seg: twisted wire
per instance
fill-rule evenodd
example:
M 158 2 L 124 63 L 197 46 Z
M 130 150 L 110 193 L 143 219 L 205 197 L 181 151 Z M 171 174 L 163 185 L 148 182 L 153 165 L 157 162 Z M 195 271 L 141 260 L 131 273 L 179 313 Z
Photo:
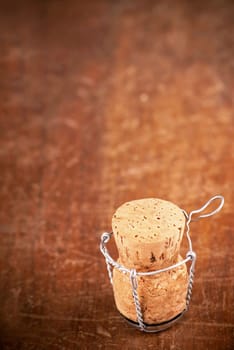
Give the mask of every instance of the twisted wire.
M 104 260 L 106 260 L 106 264 L 109 278 L 110 280 L 110 282 L 113 286 L 113 273 L 112 268 L 110 263 L 109 265 L 109 261 L 108 263 L 107 259 Z
M 137 290 L 138 285 L 137 281 L 137 277 L 136 270 L 134 269 L 132 269 L 130 273 L 130 280 L 132 288 L 132 293 L 134 301 L 136 311 L 137 319 L 139 326 L 140 330 L 144 331 L 145 329 L 144 321 L 143 320 L 143 316 Z
M 196 256 L 195 252 L 190 252 L 187 254 L 190 254 L 192 261 L 190 268 L 189 275 L 189 279 L 187 291 L 186 298 L 186 311 L 188 310 L 192 294 L 193 284 L 194 280 L 195 264 L 196 260 Z

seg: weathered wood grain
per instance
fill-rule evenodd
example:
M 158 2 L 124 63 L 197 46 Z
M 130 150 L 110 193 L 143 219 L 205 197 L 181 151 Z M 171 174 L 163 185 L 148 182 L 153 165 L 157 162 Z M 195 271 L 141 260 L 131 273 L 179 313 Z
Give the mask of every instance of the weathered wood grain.
M 234 24 L 234 6 L 232 1 L 100 1 L 6 2 L 0 6 L 0 113 L 1 117 L 0 140 L 1 173 L 0 180 L 0 318 L 1 348 L 6 349 L 204 349 L 232 349 L 234 342 L 234 289 L 233 178 L 233 156 Z M 156 335 L 142 334 L 126 325 L 116 310 L 103 259 L 99 251 L 99 239 L 102 232 L 110 229 L 112 214 L 121 203 L 137 198 L 154 197 L 168 199 L 189 211 L 198 207 L 213 195 L 224 194 L 226 202 L 223 211 L 215 217 L 193 224 L 192 231 L 194 246 L 198 256 L 195 285 L 190 311 L 180 323 L 167 331 Z

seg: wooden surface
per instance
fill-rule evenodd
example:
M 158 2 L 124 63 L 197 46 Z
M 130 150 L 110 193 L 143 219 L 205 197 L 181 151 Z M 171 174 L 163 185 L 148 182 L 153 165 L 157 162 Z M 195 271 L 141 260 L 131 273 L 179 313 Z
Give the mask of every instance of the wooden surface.
M 234 275 L 233 194 L 232 190 L 233 166 L 234 6 L 233 1 L 103 1 L 73 1 L 42 1 L 6 2 L 1 4 L 0 19 L 0 105 L 1 121 L 0 153 L 1 157 L 0 216 L 0 315 L 1 349 L 200 349 L 234 349 Z M 195 284 L 190 311 L 179 324 L 160 334 L 146 335 L 133 329 L 125 323 L 116 310 L 103 258 L 99 251 L 99 240 L 102 232 L 110 229 L 112 214 L 119 205 L 128 200 L 147 197 L 157 197 L 170 200 L 188 211 L 197 208 L 212 196 L 219 193 L 224 194 L 226 202 L 223 211 L 214 217 L 192 224 L 193 243 L 198 257 Z

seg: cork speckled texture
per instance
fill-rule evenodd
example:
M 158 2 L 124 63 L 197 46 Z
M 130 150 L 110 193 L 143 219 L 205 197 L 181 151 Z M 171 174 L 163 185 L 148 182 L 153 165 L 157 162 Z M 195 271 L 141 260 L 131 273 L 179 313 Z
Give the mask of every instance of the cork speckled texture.
M 117 350 L 121 349 L 194 350 L 233 350 L 234 318 L 234 277 L 233 153 L 234 42 L 234 0 L 125 0 L 71 1 L 2 0 L 0 14 L 0 272 L 0 348 L 4 350 Z M 215 194 L 222 194 L 225 198 L 225 206 L 218 215 L 191 224 L 191 234 L 197 257 L 194 288 L 189 312 L 173 327 L 156 335 L 143 334 L 127 324 L 116 308 L 103 257 L 99 250 L 100 236 L 105 231 L 110 232 L 112 215 L 121 204 L 139 198 L 164 198 L 189 212 L 199 207 Z M 112 251 L 113 238 L 107 247 Z M 182 245 L 183 258 L 187 248 Z
M 182 265 L 178 268 L 153 276 L 138 277 L 138 293 L 143 315 L 144 322 L 148 324 L 158 324 L 169 320 L 180 314 L 185 309 L 188 278 L 186 265 Z M 131 286 L 129 276 L 124 274 L 117 269 L 114 269 L 113 280 L 113 286 L 116 305 L 121 314 L 134 321 L 137 321 L 135 306 L 133 299 Z M 183 259 L 179 256 L 176 262 Z
M 174 204 L 168 201 L 155 198 L 146 198 L 132 201 L 125 203 L 118 208 L 112 218 L 112 228 L 122 263 L 127 267 L 132 268 L 134 267 L 140 270 L 150 270 L 166 266 L 174 261 L 177 257 L 184 230 L 185 222 L 185 217 L 181 209 Z

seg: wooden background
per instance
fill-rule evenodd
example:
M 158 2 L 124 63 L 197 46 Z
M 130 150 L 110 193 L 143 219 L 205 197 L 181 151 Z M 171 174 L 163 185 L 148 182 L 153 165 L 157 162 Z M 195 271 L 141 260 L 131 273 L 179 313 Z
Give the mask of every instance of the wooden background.
M 1 349 L 187 349 L 234 349 L 234 272 L 233 195 L 232 188 L 233 172 L 234 10 L 234 1 L 187 1 L 121 0 L 73 1 L 37 1 L 1 2 L 0 21 L 0 112 L 1 116 L 0 139 L 1 172 L 0 179 L 0 317 Z M 192 231 L 194 246 L 198 257 L 194 290 L 190 311 L 176 326 L 160 334 L 147 335 L 133 329 L 125 323 L 116 310 L 103 258 L 98 250 L 101 232 L 111 229 L 111 215 L 119 205 L 128 200 L 153 196 L 170 200 L 188 211 L 199 207 L 214 194 L 224 194 L 226 202 L 224 209 L 214 217 L 193 224 Z

